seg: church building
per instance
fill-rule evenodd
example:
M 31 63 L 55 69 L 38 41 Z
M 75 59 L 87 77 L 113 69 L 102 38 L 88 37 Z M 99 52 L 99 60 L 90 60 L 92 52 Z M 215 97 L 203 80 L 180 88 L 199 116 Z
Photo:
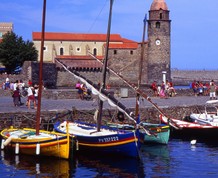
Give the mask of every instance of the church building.
M 154 81 L 161 83 L 163 79 L 163 72 L 166 76 L 166 79 L 171 80 L 170 65 L 171 41 L 171 21 L 169 17 L 169 11 L 165 0 L 153 0 L 153 1 L 150 7 L 148 20 L 144 20 L 144 33 L 147 33 L 147 40 L 141 42 L 137 42 L 130 39 L 123 38 L 120 34 L 111 34 L 109 48 L 109 67 L 121 75 L 130 82 L 135 84 L 138 82 L 140 67 L 142 68 L 141 79 L 141 84 L 148 85 Z M 55 59 L 61 60 L 70 69 L 85 73 L 88 76 L 96 76 L 96 73 L 101 73 L 102 69 L 102 64 L 96 60 L 93 56 L 101 60 L 104 60 L 106 40 L 107 34 L 89 34 L 71 33 L 45 32 L 44 51 L 44 62 L 55 63 Z M 34 44 L 40 55 L 41 32 L 33 32 L 32 37 Z M 109 82 L 113 85 L 119 85 L 120 81 L 116 76 L 110 75 L 109 78 Z M 63 72 L 60 66 L 56 65 L 58 69 Z

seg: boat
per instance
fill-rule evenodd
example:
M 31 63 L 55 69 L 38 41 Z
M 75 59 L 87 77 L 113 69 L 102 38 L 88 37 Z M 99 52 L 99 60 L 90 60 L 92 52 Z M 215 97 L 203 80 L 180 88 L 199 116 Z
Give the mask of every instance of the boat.
M 67 122 L 68 122 L 69 133 L 75 136 L 77 148 L 78 151 L 83 152 L 88 152 L 92 154 L 96 151 L 96 153 L 101 154 L 112 155 L 112 156 L 116 155 L 132 157 L 136 158 L 139 157 L 139 154 L 138 139 L 135 132 L 133 131 L 119 130 L 110 128 L 102 125 L 100 131 L 97 131 L 97 125 L 95 124 L 89 124 L 85 122 L 77 121 L 72 122 L 68 121 L 64 121 L 62 122 L 56 122 L 54 126 L 55 130 L 64 133 L 66 133 Z
M 12 149 L 16 155 L 20 153 L 23 154 L 33 155 L 48 156 L 52 156 L 66 159 L 70 158 L 70 151 L 73 140 L 73 137 L 70 137 L 69 133 L 62 134 L 55 132 L 51 132 L 40 130 L 40 124 L 41 106 L 42 84 L 42 70 L 43 58 L 44 40 L 45 22 L 46 4 L 46 0 L 44 0 L 43 5 L 42 31 L 41 44 L 40 64 L 39 69 L 39 82 L 38 103 L 36 117 L 36 124 L 35 129 L 27 128 L 22 129 L 16 128 L 12 128 L 14 127 L 3 129 L 1 132 L 2 141 L 1 144 L 1 149 Z
M 70 155 L 70 148 L 72 144 L 70 140 L 70 135 L 62 134 L 61 133 L 45 131 L 41 130 L 39 131 L 39 135 L 36 135 L 36 130 L 34 129 L 26 128 L 22 129 L 10 128 L 8 129 L 4 129 L 1 133 L 2 140 L 1 149 L 12 149 L 15 154 L 37 155 L 44 156 L 48 156 L 57 157 L 61 158 L 68 159 Z
M 218 126 L 214 126 L 207 124 L 202 124 L 197 122 L 193 122 L 193 120 L 190 120 L 190 117 L 187 117 L 182 120 L 178 119 L 170 118 L 160 115 L 160 118 L 163 123 L 169 123 L 171 127 L 170 126 L 171 130 L 170 134 L 173 138 L 192 139 L 209 140 L 218 137 Z
M 205 108 L 204 112 L 196 113 L 194 113 L 190 114 L 190 119 L 194 122 L 207 125 L 218 126 L 218 100 L 210 100 L 205 103 Z
M 140 134 L 142 134 L 144 138 L 143 141 L 144 144 L 149 144 L 147 143 L 156 144 L 168 144 L 168 143 L 170 136 L 170 126 L 167 124 L 156 124 L 143 122 L 139 125 L 142 125 L 142 127 L 147 129 L 151 134 L 149 135 L 145 133 L 143 129 L 140 129 Z
M 140 142 L 143 144 L 168 144 L 169 139 L 170 135 L 170 126 L 167 124 L 162 123 L 160 124 L 149 123 L 145 122 L 142 122 L 138 124 L 139 126 L 139 134 Z M 115 129 L 128 130 L 134 130 L 134 126 L 130 124 L 122 123 L 111 122 L 107 122 L 107 124 L 106 125 L 110 127 Z M 150 134 L 146 133 L 149 132 Z
M 108 101 L 109 104 L 116 107 L 127 115 L 131 119 L 137 124 L 135 118 L 129 110 L 125 106 L 120 103 L 107 91 L 105 86 L 106 84 L 107 67 L 108 57 L 109 44 L 110 40 L 110 32 L 112 12 L 113 0 L 110 0 L 110 6 L 108 26 L 107 33 L 107 38 L 105 52 L 105 57 L 103 67 L 102 85 L 100 87 L 84 77 L 76 71 L 70 71 L 67 66 L 57 59 L 56 58 L 56 62 L 62 66 L 65 70 L 69 72 L 78 80 L 83 83 L 91 90 L 93 95 L 98 95 L 99 99 L 99 108 L 96 112 L 94 116 L 97 124 L 90 124 L 83 122 L 70 121 L 56 122 L 54 126 L 54 129 L 59 132 L 66 133 L 67 127 L 70 134 L 75 136 L 77 148 L 77 151 L 82 151 L 94 153 L 98 153 L 115 155 L 132 157 L 139 158 L 139 152 L 140 146 L 138 136 L 138 129 L 133 130 L 135 131 L 116 130 L 109 128 L 103 127 L 102 123 L 103 105 L 104 101 Z M 66 126 L 68 122 L 68 127 Z

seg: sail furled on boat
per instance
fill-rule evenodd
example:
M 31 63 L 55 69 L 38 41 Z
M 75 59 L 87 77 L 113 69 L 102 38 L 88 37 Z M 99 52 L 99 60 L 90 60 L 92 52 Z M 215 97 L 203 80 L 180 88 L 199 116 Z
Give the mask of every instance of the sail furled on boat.
M 75 71 L 70 71 L 65 64 L 63 64 L 60 60 L 56 59 L 55 59 L 63 68 L 71 74 L 78 80 L 86 85 L 92 92 L 92 94 L 93 94 L 99 97 L 99 99 L 103 101 L 107 101 L 110 106 L 113 107 L 114 107 L 125 114 L 128 118 L 136 123 L 136 120 L 134 118 L 134 114 L 120 102 L 109 92 L 106 89 L 102 88 L 100 89 L 98 85 L 92 82 L 91 80 L 87 79 L 79 73 Z

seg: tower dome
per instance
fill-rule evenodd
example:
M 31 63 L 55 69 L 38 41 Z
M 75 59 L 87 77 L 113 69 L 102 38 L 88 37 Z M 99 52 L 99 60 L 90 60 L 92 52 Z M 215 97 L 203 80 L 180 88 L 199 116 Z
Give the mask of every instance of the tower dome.
M 150 10 L 160 10 L 160 9 L 164 10 L 168 10 L 167 4 L 166 4 L 165 0 L 154 0 L 152 4 L 151 5 Z

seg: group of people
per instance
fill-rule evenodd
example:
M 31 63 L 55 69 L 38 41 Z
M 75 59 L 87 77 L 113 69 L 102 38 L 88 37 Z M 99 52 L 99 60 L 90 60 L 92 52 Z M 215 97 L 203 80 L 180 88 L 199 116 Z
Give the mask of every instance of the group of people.
M 216 99 L 216 92 L 218 88 L 217 87 L 214 81 L 214 80 L 209 81 L 211 82 L 202 83 L 204 82 L 194 80 L 191 84 L 191 88 L 193 89 L 193 92 L 195 96 L 204 95 L 202 96 L 207 96 L 209 95 L 211 100 Z
M 35 110 L 37 108 L 38 92 L 38 86 L 37 84 L 33 85 L 31 80 L 29 80 L 27 86 L 25 84 L 23 81 L 24 80 L 16 80 L 15 82 L 11 82 L 9 78 L 7 77 L 5 82 L 2 86 L 2 89 L 6 90 L 10 90 L 12 93 L 13 103 L 15 107 L 19 106 L 24 105 L 24 104 L 21 99 L 23 97 L 27 97 L 26 103 L 25 103 L 28 108 L 30 110 L 32 103 Z
M 158 95 L 161 98 L 166 98 L 175 96 L 177 94 L 175 88 L 173 87 L 173 83 L 168 81 L 167 79 L 166 82 L 162 81 L 161 85 L 158 85 L 156 81 L 155 81 L 151 84 L 151 88 L 153 92 L 153 96 L 157 97 Z

